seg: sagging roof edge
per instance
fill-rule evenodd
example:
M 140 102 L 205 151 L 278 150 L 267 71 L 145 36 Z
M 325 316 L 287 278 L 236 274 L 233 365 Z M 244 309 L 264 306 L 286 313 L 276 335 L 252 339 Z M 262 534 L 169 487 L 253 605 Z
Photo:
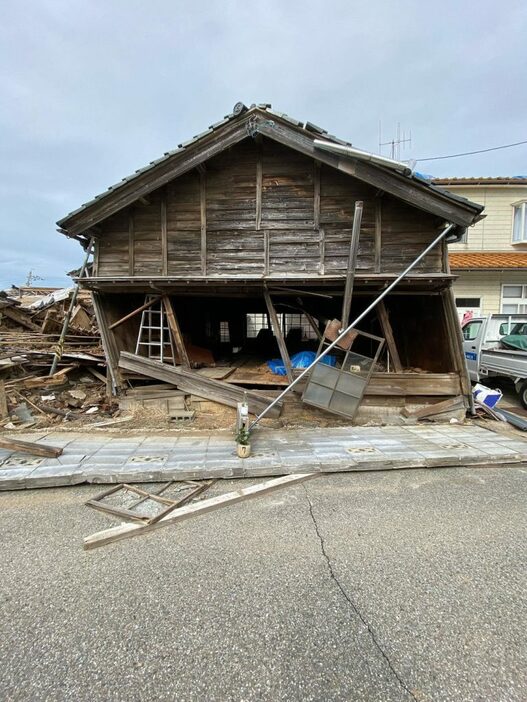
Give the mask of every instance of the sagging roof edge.
M 368 182 L 368 178 L 375 180 L 375 171 L 382 177 L 390 176 L 393 183 L 392 194 L 403 186 L 450 204 L 457 211 L 458 219 L 456 223 L 465 226 L 478 220 L 484 207 L 412 174 L 404 175 L 375 164 L 362 162 L 352 157 L 315 151 L 314 140 L 322 136 L 325 141 L 347 147 L 352 145 L 329 134 L 310 122 L 303 123 L 273 109 L 268 105 L 256 105 L 241 110 L 238 102 L 232 113 L 191 139 L 127 177 L 58 221 L 59 232 L 80 240 L 93 234 L 90 229 L 109 216 L 129 205 L 140 197 L 147 194 L 249 136 L 254 136 L 258 133 L 287 145 L 312 157 Z M 354 164 L 359 166 L 360 173 L 353 174 Z M 394 186 L 399 178 L 399 188 Z M 385 192 L 391 192 L 388 186 Z M 426 205 L 420 208 L 427 210 Z

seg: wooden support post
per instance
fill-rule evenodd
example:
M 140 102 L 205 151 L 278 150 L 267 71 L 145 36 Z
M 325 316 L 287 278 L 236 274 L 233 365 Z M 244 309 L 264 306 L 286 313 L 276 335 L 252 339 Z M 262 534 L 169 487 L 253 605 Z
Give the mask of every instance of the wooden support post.
M 268 277 L 269 273 L 269 269 L 270 249 L 270 234 L 269 230 L 265 230 L 263 234 L 264 238 L 264 276 Z
M 94 239 L 93 248 L 93 255 L 92 274 L 94 277 L 98 276 L 99 268 L 100 241 L 99 239 Z
M 393 330 L 390 322 L 388 313 L 384 301 L 380 301 L 376 308 L 383 335 L 385 339 L 393 366 L 394 372 L 402 372 L 403 368 L 401 363 L 400 358 L 393 334 Z
M 374 247 L 374 269 L 376 273 L 381 273 L 382 237 L 382 202 L 379 196 L 375 201 L 375 224 Z
M 160 296 L 152 297 L 150 300 L 126 315 L 110 325 L 109 325 L 108 329 L 111 330 L 119 326 L 123 323 L 151 306 L 155 303 L 159 301 Z
M 133 276 L 135 272 L 135 260 L 134 227 L 134 218 L 133 211 L 130 209 L 129 218 L 128 241 L 128 271 L 130 276 Z
M 113 333 L 109 328 L 103 301 L 99 292 L 92 291 L 92 298 L 93 306 L 99 330 L 108 368 L 108 383 L 111 379 L 112 388 L 119 389 L 124 388 L 124 383 L 119 368 L 119 350 Z
M 356 263 L 360 233 L 363 208 L 363 201 L 356 201 L 355 206 L 348 264 L 343 303 L 341 319 L 342 329 L 344 329 L 348 326 L 354 282 Z
M 262 208 L 263 175 L 262 154 L 262 150 L 261 141 L 257 145 L 256 178 L 256 229 L 258 232 L 261 228 Z
M 280 325 L 278 317 L 270 296 L 268 290 L 264 288 L 264 296 L 273 332 L 277 340 L 281 357 L 285 367 L 288 380 L 291 384 L 293 380 L 293 376 L 291 363 L 289 355 Z
M 199 174 L 200 180 L 200 213 L 201 235 L 200 249 L 201 251 L 201 274 L 206 277 L 207 273 L 207 222 L 206 199 L 206 172 L 201 169 Z
M 186 368 L 190 368 L 190 363 L 179 324 L 170 299 L 167 295 L 163 295 L 162 298 L 163 304 L 166 312 L 169 328 L 176 347 L 179 358 L 180 364 Z
M 315 231 L 319 229 L 320 223 L 320 207 L 321 185 L 321 165 L 319 161 L 314 161 L 314 170 L 313 174 L 314 182 L 314 192 L 313 201 L 314 205 L 313 212 L 313 217 L 314 227 Z
M 455 370 L 459 375 L 461 390 L 466 399 L 467 405 L 473 411 L 474 405 L 471 382 L 468 373 L 463 347 L 463 338 L 460 323 L 457 314 L 453 289 L 450 287 L 441 292 L 448 336 L 450 341 L 449 346 L 451 355 Z
M 166 192 L 162 193 L 160 208 L 161 206 L 161 238 L 162 260 L 162 276 L 168 276 L 168 246 L 167 223 L 167 209 Z
M 324 276 L 325 272 L 325 229 L 320 227 L 319 232 L 319 274 Z

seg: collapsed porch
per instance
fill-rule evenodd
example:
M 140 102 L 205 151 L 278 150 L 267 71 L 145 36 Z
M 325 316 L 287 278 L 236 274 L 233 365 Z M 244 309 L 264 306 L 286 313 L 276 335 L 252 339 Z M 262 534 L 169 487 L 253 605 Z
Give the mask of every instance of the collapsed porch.
M 342 282 L 284 281 L 269 283 L 230 280 L 208 286 L 196 280 L 142 284 L 136 279 L 132 285 L 116 281 L 104 284 L 85 278 L 85 286 L 97 287 L 94 298 L 114 388 L 118 394 L 132 393 L 135 397 L 152 382 L 167 381 L 164 375 L 149 379 L 142 373 L 132 372 L 121 359 L 121 353 L 163 360 L 167 366 L 181 367 L 181 358 L 168 323 L 163 341 L 159 347 L 159 331 L 140 329 L 149 318 L 149 311 L 160 307 L 162 299 L 169 299 L 189 367 L 186 372 L 201 378 L 216 380 L 233 388 L 257 393 L 270 401 L 301 372 L 295 368 L 287 374 L 288 361 L 298 352 L 317 352 L 327 324 L 341 316 L 343 297 Z M 386 298 L 385 304 L 369 314 L 360 325 L 360 331 L 387 340 L 374 368 L 355 421 L 361 423 L 371 420 L 393 421 L 405 407 L 415 408 L 466 395 L 464 368 L 455 333 L 456 321 L 450 287 L 450 276 L 419 276 L 406 280 Z M 360 314 L 387 284 L 386 280 L 358 278 L 351 303 L 350 319 Z M 367 356 L 372 354 L 372 341 L 359 335 L 353 344 L 353 351 Z M 289 413 L 298 414 L 304 387 L 302 382 L 287 404 Z M 326 423 L 331 415 L 303 405 L 303 410 Z M 273 373 L 267 362 L 282 358 L 284 376 Z M 145 300 L 152 304 L 144 311 Z M 191 394 L 198 400 L 198 391 Z

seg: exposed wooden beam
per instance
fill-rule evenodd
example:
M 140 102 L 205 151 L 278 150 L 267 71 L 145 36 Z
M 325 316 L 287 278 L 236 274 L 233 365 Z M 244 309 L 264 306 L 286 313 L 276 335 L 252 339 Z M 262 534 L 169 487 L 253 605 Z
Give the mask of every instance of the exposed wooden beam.
M 376 309 L 383 335 L 385 339 L 390 356 L 391 361 L 395 372 L 402 372 L 403 368 L 401 363 L 399 354 L 393 334 L 393 330 L 390 322 L 388 312 L 384 302 L 382 299 L 377 305 Z
M 290 384 L 293 380 L 293 376 L 291 362 L 285 341 L 276 311 L 271 298 L 267 289 L 264 289 L 264 296 L 273 332 L 277 340 L 281 356 L 286 372 L 287 377 Z
M 207 220 L 206 197 L 206 172 L 200 172 L 200 215 L 201 237 L 200 243 L 201 269 L 201 275 L 207 275 Z
M 355 206 L 348 263 L 341 318 L 342 330 L 348 326 L 355 275 L 356 263 L 359 242 L 363 208 L 363 201 L 356 201 Z
M 166 192 L 162 192 L 160 207 L 161 209 L 161 238 L 162 260 L 162 275 L 166 276 L 168 273 L 168 246 L 167 223 L 167 205 Z
M 261 140 L 257 145 L 256 174 L 256 230 L 260 230 L 261 226 L 262 212 L 262 203 L 263 181 L 262 147 Z
M 174 341 L 179 358 L 180 364 L 186 368 L 190 368 L 190 361 L 186 350 L 184 341 L 179 324 L 170 299 L 168 295 L 163 295 L 162 298 L 163 303 L 166 313 L 170 332 Z
M 133 212 L 131 209 L 129 213 L 128 226 L 128 263 L 129 275 L 134 275 L 135 267 L 135 250 L 134 221 L 134 217 Z
M 236 408 L 238 403 L 242 401 L 246 394 L 250 413 L 257 415 L 269 406 L 271 399 L 253 391 L 247 391 L 233 384 L 205 377 L 193 370 L 186 369 L 181 366 L 174 366 L 126 352 L 120 352 L 119 366 L 125 370 L 143 375 L 177 387 L 184 392 L 195 395 Z M 273 417 L 280 417 L 281 404 L 272 408 L 268 416 Z
M 325 247 L 326 241 L 325 234 L 325 230 L 322 226 L 319 229 L 319 274 L 324 276 L 325 272 Z
M 375 197 L 375 222 L 374 245 L 374 269 L 376 273 L 381 273 L 382 249 L 382 201 L 380 197 Z
M 108 330 L 112 330 L 133 317 L 151 306 L 155 303 L 159 301 L 160 296 L 156 296 L 158 297 L 153 297 L 147 302 L 108 326 Z
M 120 389 L 125 386 L 119 369 L 119 351 L 112 331 L 110 330 L 106 315 L 105 306 L 100 293 L 96 291 L 92 291 L 92 302 L 98 326 L 101 336 L 101 340 L 105 354 L 108 370 L 108 379 L 111 379 L 114 388 Z
M 44 457 L 56 458 L 62 454 L 63 449 L 47 445 L 13 439 L 6 437 L 0 437 L 0 448 L 16 452 L 21 452 Z
M 2 307 L 0 311 L 2 315 L 3 315 L 14 321 L 18 324 L 32 331 L 41 332 L 41 327 L 32 321 L 28 312 L 21 310 L 14 306 L 10 307 Z
M 313 205 L 313 215 L 314 229 L 318 231 L 320 224 L 320 205 L 321 183 L 321 163 L 315 160 L 313 163 L 314 170 L 313 173 L 314 184 Z
M 270 249 L 270 234 L 269 230 L 264 230 L 263 234 L 264 240 L 263 239 L 264 247 L 264 276 L 268 277 L 269 273 Z

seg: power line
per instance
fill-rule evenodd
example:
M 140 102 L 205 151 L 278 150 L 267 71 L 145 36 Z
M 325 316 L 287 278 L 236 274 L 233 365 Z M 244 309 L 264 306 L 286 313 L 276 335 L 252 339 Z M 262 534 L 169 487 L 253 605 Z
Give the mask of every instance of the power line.
M 415 159 L 417 162 L 428 161 L 440 160 L 483 153 L 509 148 L 525 144 L 527 144 L 527 140 L 510 144 L 479 150 L 461 153 L 445 156 L 431 157 L 427 158 Z

